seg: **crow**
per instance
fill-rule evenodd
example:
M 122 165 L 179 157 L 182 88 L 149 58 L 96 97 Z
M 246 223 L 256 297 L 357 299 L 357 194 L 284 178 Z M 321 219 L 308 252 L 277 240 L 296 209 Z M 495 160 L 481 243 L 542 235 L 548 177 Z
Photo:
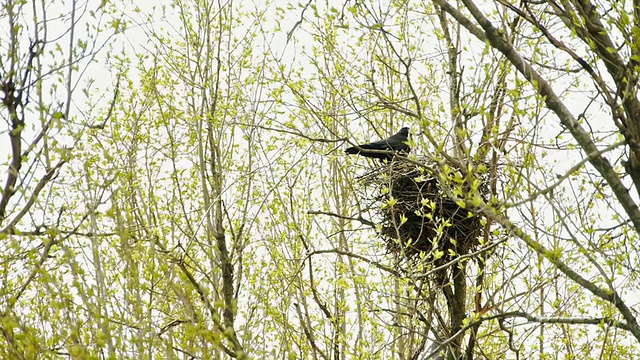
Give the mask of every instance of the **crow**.
M 389 151 L 400 152 L 407 154 L 410 152 L 410 148 L 407 143 L 409 132 L 409 127 L 403 127 L 397 134 L 393 135 L 386 139 L 347 148 L 345 151 L 348 154 L 357 154 L 366 157 L 378 159 L 383 162 L 386 160 L 390 160 L 393 158 L 393 154 L 388 153 Z M 387 153 L 382 152 L 387 150 Z

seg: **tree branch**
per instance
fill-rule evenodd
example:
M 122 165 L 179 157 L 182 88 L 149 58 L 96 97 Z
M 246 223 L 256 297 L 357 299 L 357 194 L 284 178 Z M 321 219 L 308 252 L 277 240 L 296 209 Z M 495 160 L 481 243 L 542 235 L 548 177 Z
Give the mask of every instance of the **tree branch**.
M 572 135 L 586 154 L 597 154 L 588 160 L 608 183 L 616 197 L 633 223 L 636 232 L 640 233 L 640 210 L 628 192 L 614 168 L 606 158 L 598 154 L 599 150 L 586 132 L 553 90 L 549 84 L 513 47 L 502 32 L 494 27 L 479 9 L 472 0 L 462 0 L 465 5 L 484 31 L 484 35 L 478 37 L 482 41 L 488 40 L 491 46 L 502 52 L 517 70 L 525 76 L 539 94 L 544 98 L 546 106 L 557 115 L 561 123 Z M 450 6 L 440 5 L 456 19 L 466 19 L 460 23 L 471 32 L 476 35 L 478 29 L 456 9 Z M 433 0 L 438 4 L 446 4 L 445 0 Z M 640 329 L 638 329 L 638 337 L 640 340 Z
M 457 332 L 443 342 L 439 343 L 437 348 L 425 357 L 425 359 L 430 359 L 435 356 L 444 348 L 456 339 L 464 334 L 467 330 L 484 322 L 499 319 L 503 320 L 510 318 L 523 318 L 532 323 L 547 324 L 570 324 L 577 325 L 582 324 L 600 326 L 606 324 L 618 328 L 630 331 L 633 329 L 628 324 L 606 317 L 597 318 L 571 317 L 536 317 L 525 312 L 515 311 L 513 312 L 503 313 L 480 318 L 470 322 L 464 326 Z
M 37 184 L 27 202 L 20 211 L 7 226 L 0 231 L 0 234 L 9 234 L 13 233 L 15 227 L 22 218 L 30 209 L 33 205 L 37 199 L 41 191 L 57 173 L 58 169 L 60 169 L 66 162 L 66 160 L 61 160 L 43 176 Z M 2 219 L 0 216 L 0 220 Z

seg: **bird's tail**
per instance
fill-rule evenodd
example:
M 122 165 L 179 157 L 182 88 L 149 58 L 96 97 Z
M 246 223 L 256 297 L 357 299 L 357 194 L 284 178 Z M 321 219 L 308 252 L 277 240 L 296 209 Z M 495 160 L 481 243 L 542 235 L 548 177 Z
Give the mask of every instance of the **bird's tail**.
M 363 151 L 361 150 L 388 150 L 389 148 L 385 146 L 381 146 L 378 144 L 362 144 L 357 146 L 347 148 L 345 151 L 348 154 L 357 154 L 361 152 Z
M 358 154 L 359 152 L 359 150 L 355 147 L 350 147 L 346 149 L 345 148 L 345 153 L 350 154 Z

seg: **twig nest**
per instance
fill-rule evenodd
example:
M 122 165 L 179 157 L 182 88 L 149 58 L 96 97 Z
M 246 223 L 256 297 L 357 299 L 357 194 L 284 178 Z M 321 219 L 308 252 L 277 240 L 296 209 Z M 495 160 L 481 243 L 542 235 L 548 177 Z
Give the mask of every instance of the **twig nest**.
M 381 222 L 380 233 L 385 240 L 389 251 L 400 254 L 409 259 L 421 254 L 432 260 L 449 259 L 469 253 L 477 247 L 479 237 L 483 228 L 479 217 L 475 216 L 453 200 L 446 196 L 442 186 L 460 187 L 463 192 L 466 186 L 465 182 L 454 184 L 441 184 L 427 165 L 421 166 L 407 161 L 395 160 L 367 176 L 367 182 L 375 187 L 382 193 L 380 211 Z

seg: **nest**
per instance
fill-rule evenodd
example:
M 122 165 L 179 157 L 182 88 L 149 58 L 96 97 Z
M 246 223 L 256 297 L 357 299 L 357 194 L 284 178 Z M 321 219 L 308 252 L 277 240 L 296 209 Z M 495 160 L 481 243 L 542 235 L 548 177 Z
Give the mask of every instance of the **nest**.
M 368 183 L 378 187 L 382 193 L 381 199 L 383 204 L 380 208 L 381 226 L 380 234 L 385 241 L 390 252 L 400 254 L 407 258 L 411 259 L 422 253 L 432 260 L 447 260 L 473 251 L 478 245 L 478 239 L 483 229 L 480 219 L 463 208 L 445 194 L 438 180 L 424 168 L 410 162 L 397 160 L 391 162 L 368 177 Z M 465 187 L 464 182 L 455 186 Z

